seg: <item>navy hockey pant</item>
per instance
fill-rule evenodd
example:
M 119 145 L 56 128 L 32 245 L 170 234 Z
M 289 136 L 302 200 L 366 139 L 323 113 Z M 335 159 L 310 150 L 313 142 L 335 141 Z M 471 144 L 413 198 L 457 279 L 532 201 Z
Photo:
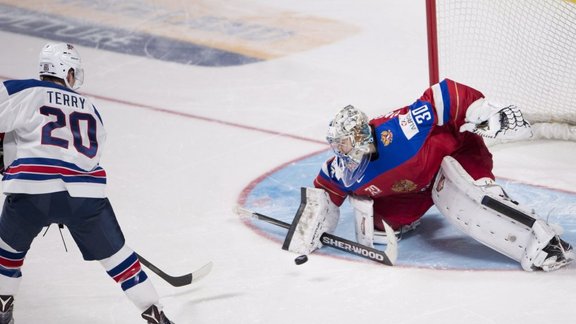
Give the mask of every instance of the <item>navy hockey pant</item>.
M 93 198 L 71 197 L 67 191 L 44 194 L 7 194 L 0 219 L 0 238 L 11 247 L 20 252 L 27 252 L 33 240 L 41 231 L 43 227 L 56 223 L 66 225 L 80 250 L 85 260 L 99 260 L 110 257 L 124 245 L 125 239 L 118 223 L 111 205 L 107 198 Z

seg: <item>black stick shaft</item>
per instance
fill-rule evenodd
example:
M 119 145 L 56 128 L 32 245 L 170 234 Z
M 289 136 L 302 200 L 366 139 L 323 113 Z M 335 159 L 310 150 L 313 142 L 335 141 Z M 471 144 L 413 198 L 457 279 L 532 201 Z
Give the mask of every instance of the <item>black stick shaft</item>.
M 140 262 L 149 269 L 161 278 L 173 286 L 178 287 L 184 286 L 192 283 L 193 277 L 191 273 L 181 276 L 171 276 L 157 267 L 149 261 L 140 255 L 136 254 Z

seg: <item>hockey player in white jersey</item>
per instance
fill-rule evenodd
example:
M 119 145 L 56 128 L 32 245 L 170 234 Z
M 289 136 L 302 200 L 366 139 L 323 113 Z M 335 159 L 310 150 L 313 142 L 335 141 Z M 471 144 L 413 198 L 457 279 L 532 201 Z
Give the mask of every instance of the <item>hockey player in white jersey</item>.
M 51 43 L 44 46 L 39 57 L 39 80 L 7 80 L 0 85 L 0 132 L 5 134 L 3 146 L 5 167 L 3 179 L 3 188 L 6 196 L 0 220 L 0 324 L 14 323 L 13 314 L 14 301 L 22 278 L 21 268 L 33 240 L 43 227 L 54 223 L 67 225 L 85 260 L 98 260 L 111 278 L 119 284 L 127 296 L 141 311 L 146 323 L 161 324 L 172 323 L 163 313 L 158 294 L 142 268 L 135 252 L 125 244 L 125 240 L 110 203 L 105 194 L 106 171 L 98 164 L 107 138 L 100 114 L 88 98 L 74 91 L 82 85 L 84 76 L 80 57 L 73 45 L 62 43 Z

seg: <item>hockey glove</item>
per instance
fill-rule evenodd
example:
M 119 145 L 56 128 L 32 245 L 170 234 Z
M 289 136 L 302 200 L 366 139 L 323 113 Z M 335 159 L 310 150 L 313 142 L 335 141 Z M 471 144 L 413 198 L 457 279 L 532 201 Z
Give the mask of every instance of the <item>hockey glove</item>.
M 532 137 L 532 131 L 529 122 L 525 120 L 521 111 L 514 105 L 505 106 L 505 107 L 493 104 L 488 102 L 484 99 L 480 99 L 471 104 L 466 113 L 466 123 L 459 128 L 461 132 L 467 131 L 472 132 L 486 138 L 506 140 L 520 140 Z
M 337 226 L 340 214 L 339 207 L 334 204 L 325 190 L 317 188 L 302 188 L 302 200 L 299 208 L 283 244 L 283 249 L 301 254 L 309 254 L 322 246 L 320 239 L 325 232 L 332 233 Z

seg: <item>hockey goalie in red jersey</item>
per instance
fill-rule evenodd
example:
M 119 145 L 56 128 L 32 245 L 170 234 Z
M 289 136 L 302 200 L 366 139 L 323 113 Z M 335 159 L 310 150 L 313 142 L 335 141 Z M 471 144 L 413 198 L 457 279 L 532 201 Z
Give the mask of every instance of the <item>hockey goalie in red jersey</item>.
M 326 161 L 314 182 L 314 188 L 306 188 L 307 204 L 298 220 L 299 229 L 289 244 L 289 250 L 306 254 L 321 246 L 318 235 L 335 230 L 339 216 L 339 206 L 348 198 L 354 210 L 357 242 L 370 246 L 377 243 L 386 243 L 385 224 L 390 226 L 397 236 L 418 226 L 421 218 L 433 205 L 458 228 L 487 246 L 519 262 L 524 270 L 555 270 L 569 264 L 574 258 L 573 248 L 559 237 L 560 229 L 538 218 L 531 209 L 525 208 L 509 198 L 506 192 L 494 181 L 492 156 L 484 142 L 483 137 L 510 140 L 526 139 L 532 136 L 531 128 L 519 109 L 512 105 L 499 105 L 486 100 L 482 93 L 465 85 L 446 79 L 426 90 L 422 96 L 412 104 L 371 120 L 364 113 L 352 106 L 347 106 L 340 110 L 330 123 L 327 140 L 336 155 Z

